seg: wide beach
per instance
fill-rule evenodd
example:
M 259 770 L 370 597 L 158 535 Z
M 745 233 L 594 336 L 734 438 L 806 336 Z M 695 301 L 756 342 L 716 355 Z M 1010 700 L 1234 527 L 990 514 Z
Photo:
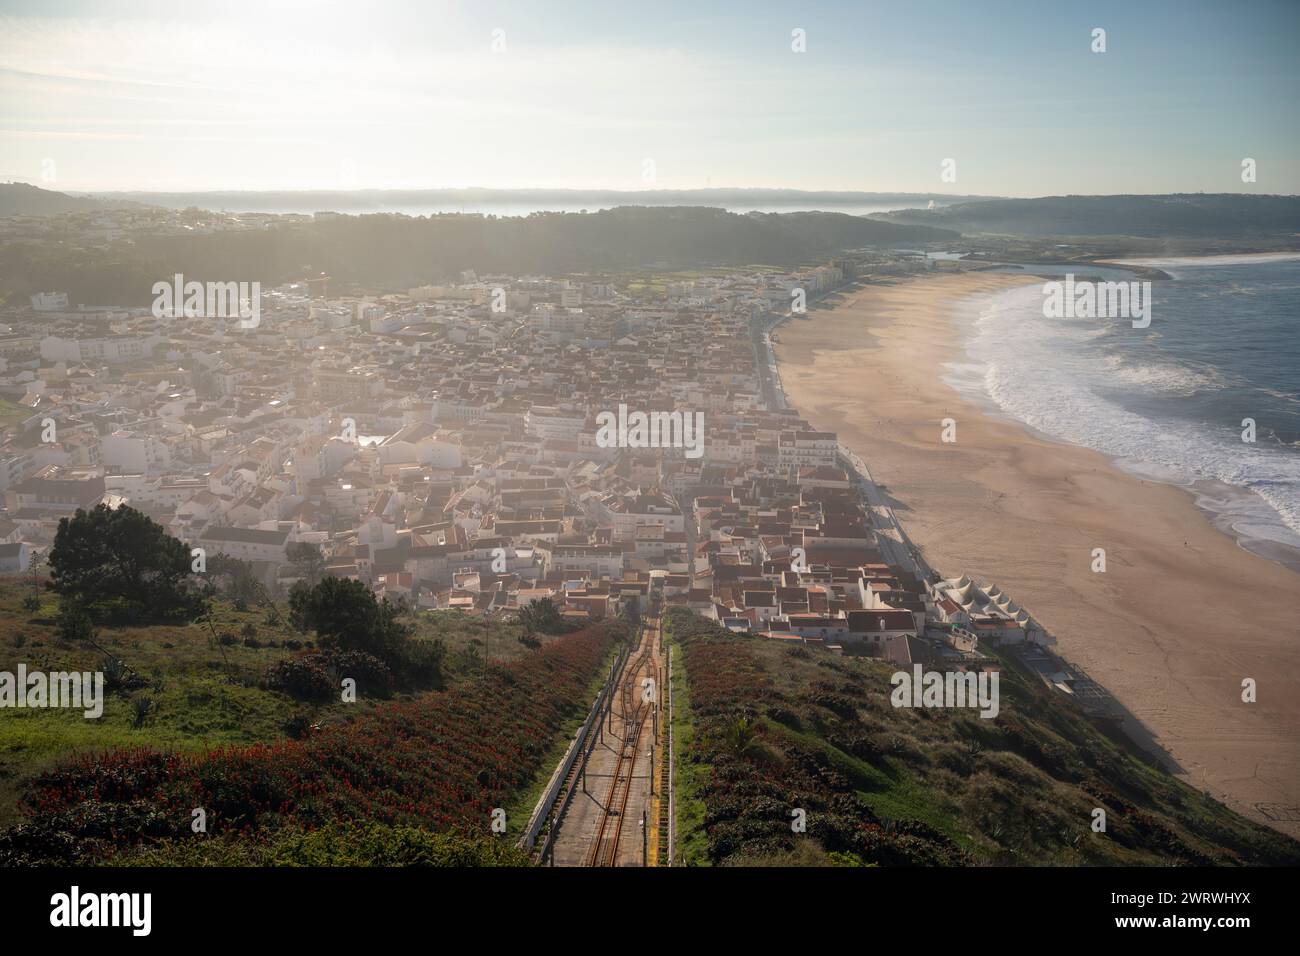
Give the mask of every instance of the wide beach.
M 1300 574 L 1248 552 L 1210 523 L 1186 490 L 1125 474 L 1095 451 L 1044 440 L 1015 423 L 986 412 L 945 383 L 945 363 L 963 360 L 959 331 L 976 316 L 982 298 L 1032 279 L 1004 274 L 939 275 L 861 287 L 780 327 L 776 349 L 786 396 L 814 426 L 835 431 L 867 464 L 895 502 L 897 516 L 931 565 L 949 577 L 964 573 L 983 585 L 997 583 L 1057 637 L 1057 650 L 1106 687 L 1146 730 L 1145 743 L 1190 784 L 1211 793 L 1250 818 L 1300 837 L 1300 822 L 1275 819 L 1300 805 L 1300 633 L 1293 604 L 1300 595 Z M 1241 702 L 1244 678 L 1258 682 L 1258 702 Z M 1106 572 L 1092 571 L 1094 548 L 1106 549 Z M 940 440 L 946 417 L 956 421 L 956 442 Z

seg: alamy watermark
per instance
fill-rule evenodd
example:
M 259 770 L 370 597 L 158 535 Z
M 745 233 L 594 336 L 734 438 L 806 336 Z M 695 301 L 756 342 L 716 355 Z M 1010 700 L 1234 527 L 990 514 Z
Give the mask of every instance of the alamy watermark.
M 194 318 L 239 318 L 240 328 L 251 329 L 260 326 L 261 281 L 243 282 L 185 281 L 183 274 L 176 273 L 170 283 L 164 280 L 154 283 L 151 290 L 155 297 L 152 307 L 154 318 L 174 318 L 182 316 Z
M 1045 318 L 1124 318 L 1132 320 L 1132 328 L 1143 329 L 1149 327 L 1151 320 L 1151 281 L 1076 281 L 1073 274 L 1067 274 L 1064 281 L 1048 281 L 1043 286 L 1043 314 Z
M 703 412 L 661 411 L 644 412 L 638 411 L 629 412 L 626 403 L 620 403 L 617 413 L 603 410 L 596 417 L 597 426 L 596 443 L 599 448 L 682 448 L 686 458 L 697 459 L 703 455 Z
M 115 893 L 82 892 L 78 885 L 73 885 L 68 893 L 56 893 L 51 898 L 50 926 L 58 928 L 97 927 L 117 927 L 130 928 L 134 937 L 150 936 L 152 894 L 147 892 Z
M 925 671 L 921 664 L 915 664 L 912 672 L 898 671 L 892 675 L 890 681 L 894 688 L 890 698 L 893 707 L 956 708 L 980 708 L 980 718 L 995 718 L 999 711 L 999 672 Z
M 85 719 L 98 719 L 103 712 L 105 678 L 103 672 L 58 672 L 28 671 L 25 664 L 19 663 L 16 672 L 0 671 L 0 708 L 34 709 L 57 708 L 83 709 Z

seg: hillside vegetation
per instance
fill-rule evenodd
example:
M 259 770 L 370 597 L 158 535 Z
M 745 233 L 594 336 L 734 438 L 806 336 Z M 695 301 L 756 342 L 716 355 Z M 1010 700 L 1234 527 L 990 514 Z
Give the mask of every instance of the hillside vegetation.
M 333 287 L 397 291 L 458 276 L 467 268 L 481 273 L 550 274 L 636 268 L 761 263 L 788 265 L 820 261 L 842 249 L 874 245 L 905 245 L 958 238 L 949 230 L 893 224 L 839 213 L 735 214 L 707 207 L 623 207 L 592 213 L 542 213 L 510 218 L 446 215 L 425 219 L 371 215 L 279 226 L 270 230 L 155 237 L 86 249 L 59 242 L 13 244 L 0 249 L 0 291 L 13 298 L 42 289 L 68 290 L 72 301 L 142 307 L 152 302 L 154 281 L 178 273 L 200 281 L 237 279 L 272 284 L 304 278 L 305 268 L 330 274 Z
M 267 862 L 284 853 L 287 841 L 298 847 L 314 846 L 327 857 L 344 857 L 360 848 L 322 846 L 318 841 L 338 844 L 350 832 L 372 840 L 382 833 L 411 842 L 410 830 L 462 834 L 473 843 L 490 837 L 493 811 L 515 805 L 515 798 L 551 769 L 548 761 L 562 732 L 585 708 L 620 628 L 612 623 L 568 635 L 510 665 L 489 667 L 480 676 L 407 701 L 381 704 L 321 728 L 300 739 L 187 753 L 143 747 L 91 754 L 63 761 L 34 777 L 21 798 L 26 818 L 0 837 L 0 865 L 120 862 L 176 863 Z M 193 829 L 200 810 L 206 827 L 201 833 Z M 334 836 L 310 836 L 323 828 Z
M 1220 238 L 1277 236 L 1294 240 L 1294 234 L 1300 231 L 1300 197 L 1286 196 L 1223 194 L 1175 194 L 1169 195 L 1065 196 L 1024 199 L 1002 199 L 959 204 L 933 209 L 911 209 L 872 215 L 881 222 L 951 228 L 962 232 L 1028 236 L 1062 236 L 1211 237 Z
M 280 685 L 268 679 L 292 664 L 297 672 L 318 653 L 318 634 L 298 631 L 275 609 L 212 597 L 210 617 L 190 622 L 100 628 L 84 637 L 70 636 L 60 630 L 56 596 L 13 574 L 0 577 L 0 671 L 16 672 L 20 662 L 31 671 L 106 671 L 111 675 L 102 718 L 88 720 L 79 709 L 7 709 L 0 712 L 0 830 L 27 819 L 27 837 L 20 851 L 12 841 L 1 840 L 11 861 L 43 861 L 66 857 L 60 835 L 111 824 L 114 832 L 131 835 L 132 808 L 109 801 L 81 824 L 65 821 L 37 834 L 29 828 L 39 788 L 54 780 L 78 780 L 79 774 L 102 775 L 141 760 L 150 767 L 157 754 L 169 754 L 162 766 L 185 766 L 222 747 L 227 754 L 249 753 L 254 745 L 295 748 L 298 742 L 353 728 L 396 706 L 412 705 L 503 677 L 563 638 L 525 630 L 523 624 L 470 619 L 456 612 L 408 614 L 404 618 L 414 644 L 438 650 L 439 674 L 433 683 L 445 685 L 448 692 L 370 687 L 361 671 L 356 702 L 342 702 L 336 684 L 328 696 L 307 695 L 295 684 Z M 246 847 L 194 847 L 182 842 L 165 850 L 183 856 L 210 852 L 219 861 L 235 855 L 252 863 L 301 852 L 326 853 L 319 837 L 305 843 L 251 844 Z M 439 857 L 450 850 L 385 830 L 414 856 Z M 97 857 L 118 857 L 117 848 L 91 843 L 82 850 Z M 538 749 L 555 746 L 560 736 L 535 727 Z M 167 830 L 151 833 L 152 841 L 178 830 L 171 818 Z M 537 773 L 545 777 L 551 767 L 538 757 Z M 510 697 L 512 709 L 523 709 L 526 701 Z M 211 834 L 223 832 L 214 818 Z M 76 812 L 91 813 L 93 801 Z
M 729 632 L 678 607 L 665 615 L 666 626 L 687 693 L 674 696 L 678 757 L 678 849 L 686 865 L 1223 865 L 1300 863 L 1300 843 L 1246 820 L 1152 765 L 1086 720 L 1008 657 L 1000 657 L 1000 713 L 985 720 L 974 711 L 892 707 L 890 701 L 892 665 Z M 791 831 L 794 809 L 806 812 L 806 833 Z M 1106 832 L 1091 829 L 1097 807 L 1106 811 Z

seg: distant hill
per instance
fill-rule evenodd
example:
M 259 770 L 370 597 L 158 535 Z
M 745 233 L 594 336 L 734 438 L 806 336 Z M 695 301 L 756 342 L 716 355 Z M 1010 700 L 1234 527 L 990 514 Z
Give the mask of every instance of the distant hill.
M 868 192 L 848 190 L 809 191 L 786 189 L 740 188 L 612 190 L 574 189 L 468 189 L 203 191 L 179 192 L 122 192 L 98 194 L 100 198 L 131 200 L 172 209 L 196 208 L 240 212 L 406 212 L 411 215 L 430 214 L 437 210 L 513 214 L 521 210 L 593 210 L 632 205 L 653 206 L 693 205 L 743 209 L 820 209 L 839 212 L 865 208 L 890 209 L 982 201 L 992 197 L 927 193 Z
M 1300 197 L 1290 196 L 1223 194 L 1175 194 L 1167 195 L 1065 196 L 1028 199 L 1002 199 L 973 203 L 961 203 L 931 210 L 917 209 L 875 214 L 871 218 L 899 224 L 925 225 L 954 229 L 962 232 L 1031 236 L 1130 236 L 1147 237 L 1186 236 L 1227 238 L 1254 235 L 1300 232 Z
M 467 268 L 483 273 L 550 274 L 626 269 L 746 265 L 756 263 L 783 266 L 820 262 L 846 248 L 952 241 L 958 234 L 947 230 L 895 224 L 838 213 L 735 214 L 708 207 L 622 207 L 595 213 L 544 213 L 502 218 L 473 215 L 445 215 L 427 219 L 383 215 L 349 216 L 298 223 L 285 222 L 273 229 L 216 232 L 202 235 L 139 237 L 129 244 L 73 252 L 59 244 L 22 244 L 0 249 L 0 277 L 17 277 L 0 286 L 0 295 L 21 296 L 42 288 L 67 290 L 75 301 L 132 306 L 149 304 L 156 278 L 180 272 L 201 279 L 231 279 L 277 283 L 301 278 L 307 265 L 332 277 L 336 289 L 355 287 L 393 291 L 454 277 Z
M 88 197 L 74 197 L 61 192 L 46 190 L 24 182 L 0 183 L 0 217 L 15 216 L 52 216 L 73 212 L 85 212 L 121 205 L 121 202 L 108 202 Z

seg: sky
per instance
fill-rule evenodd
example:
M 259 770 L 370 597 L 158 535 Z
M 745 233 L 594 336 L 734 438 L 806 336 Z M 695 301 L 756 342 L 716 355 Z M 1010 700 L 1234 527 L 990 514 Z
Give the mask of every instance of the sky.
M 568 2 L 325 2 L 0 0 L 0 177 L 68 191 L 524 187 L 612 189 L 746 187 L 1004 195 L 1206 192 L 1300 193 L 1300 3 L 1295 0 L 1056 2 L 909 0 L 852 3 Z M 1241 181 L 1245 158 L 1255 159 L 1256 182 Z M 1097 28 L 1105 31 L 1105 52 L 1092 51 Z

